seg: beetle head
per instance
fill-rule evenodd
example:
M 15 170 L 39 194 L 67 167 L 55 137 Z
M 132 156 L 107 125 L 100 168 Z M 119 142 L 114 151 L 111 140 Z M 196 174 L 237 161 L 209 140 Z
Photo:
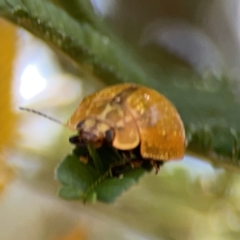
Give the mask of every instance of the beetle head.
M 71 138 L 70 137 L 70 142 L 76 144 L 91 144 L 96 147 L 101 147 L 103 143 L 107 142 L 111 144 L 113 140 L 114 136 L 114 130 L 105 122 L 104 121 L 93 118 L 87 118 L 79 123 L 77 126 L 78 136 Z

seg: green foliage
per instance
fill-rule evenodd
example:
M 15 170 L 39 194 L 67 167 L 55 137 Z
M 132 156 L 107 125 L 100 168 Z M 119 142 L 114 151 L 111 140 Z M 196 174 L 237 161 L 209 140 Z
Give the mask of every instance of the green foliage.
M 79 64 L 86 73 L 98 78 L 109 84 L 121 82 L 133 82 L 147 85 L 158 90 L 169 98 L 176 106 L 184 122 L 186 128 L 188 139 L 188 149 L 192 152 L 208 158 L 213 164 L 230 169 L 239 170 L 240 142 L 240 129 L 239 124 L 240 120 L 239 103 L 236 99 L 233 92 L 233 88 L 238 89 L 234 84 L 227 79 L 217 79 L 212 76 L 203 79 L 198 75 L 192 71 L 187 71 L 180 69 L 172 68 L 170 72 L 163 70 L 160 66 L 154 71 L 150 70 L 146 65 L 142 59 L 138 56 L 115 35 L 111 31 L 103 21 L 101 17 L 95 14 L 88 0 L 75 1 L 71 5 L 61 0 L 43 1 L 31 0 L 0 0 L 0 15 L 23 27 L 53 46 L 61 50 Z
M 216 79 L 211 76 L 204 79 L 192 71 L 185 71 L 173 68 L 170 72 L 163 70 L 160 66 L 154 72 L 148 68 L 144 61 L 116 36 L 109 29 L 100 16 L 96 15 L 88 0 L 73 0 L 70 4 L 62 0 L 43 1 L 35 0 L 0 0 L 0 15 L 26 29 L 54 47 L 59 49 L 74 60 L 88 74 L 98 78 L 108 84 L 123 82 L 133 82 L 147 85 L 158 90 L 169 98 L 176 106 L 185 124 L 188 142 L 188 150 L 196 154 L 206 157 L 215 165 L 239 171 L 240 141 L 240 119 L 239 102 L 233 92 L 233 88 L 239 89 L 227 79 Z M 86 166 L 78 160 L 80 155 L 75 152 L 64 159 L 57 171 L 57 176 L 63 185 L 59 192 L 62 197 L 70 199 L 84 199 L 88 201 L 100 200 L 106 202 L 110 202 L 123 191 L 128 188 L 144 173 L 143 169 L 131 170 L 125 174 L 123 179 L 117 179 L 111 178 L 108 171 L 110 164 L 120 160 L 114 153 L 110 156 L 105 154 L 103 149 L 96 153 L 90 149 L 91 158 Z
M 97 200 L 108 203 L 112 202 L 124 191 L 128 189 L 137 182 L 140 177 L 144 175 L 145 172 L 151 169 L 150 163 L 141 168 L 133 169 L 127 166 L 120 170 L 117 177 L 112 176 L 110 165 L 120 165 L 124 164 L 123 160 L 113 148 L 104 146 L 97 150 L 90 146 L 88 146 L 88 150 L 85 148 L 78 148 L 73 151 L 72 155 L 67 156 L 58 167 L 56 173 L 57 178 L 61 183 L 62 185 L 59 191 L 60 197 L 70 200 L 75 199 L 83 200 L 85 202 L 93 202 Z M 86 158 L 88 154 L 88 162 L 84 163 L 80 161 L 81 157 Z

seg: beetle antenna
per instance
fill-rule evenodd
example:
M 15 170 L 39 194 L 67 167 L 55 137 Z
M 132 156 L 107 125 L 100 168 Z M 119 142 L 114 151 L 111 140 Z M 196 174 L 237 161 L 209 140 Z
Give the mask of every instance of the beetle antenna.
M 38 115 L 46 118 L 54 122 L 66 127 L 66 124 L 65 124 L 58 120 L 52 117 L 38 111 L 30 108 L 20 107 L 18 108 L 21 110 L 31 112 Z

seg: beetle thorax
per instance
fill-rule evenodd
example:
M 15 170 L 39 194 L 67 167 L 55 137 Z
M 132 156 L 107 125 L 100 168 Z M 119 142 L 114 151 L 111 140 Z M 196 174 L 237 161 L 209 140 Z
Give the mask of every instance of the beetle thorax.
M 87 144 L 91 144 L 95 146 L 96 147 L 100 147 L 105 142 L 110 142 L 113 140 L 114 134 L 112 129 L 110 125 L 102 120 L 100 120 L 96 118 L 86 118 L 86 119 L 78 124 L 77 128 L 81 141 L 86 143 Z

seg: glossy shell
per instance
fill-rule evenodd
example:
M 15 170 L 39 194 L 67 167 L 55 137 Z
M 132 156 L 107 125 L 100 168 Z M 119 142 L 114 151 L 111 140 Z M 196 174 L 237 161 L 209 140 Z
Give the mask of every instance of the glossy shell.
M 77 130 L 77 125 L 82 121 L 91 117 L 105 122 L 111 126 L 114 130 L 115 134 L 112 146 L 120 150 L 130 150 L 136 148 L 140 143 L 140 148 L 141 156 L 146 159 L 161 160 L 165 161 L 173 159 L 178 159 L 183 158 L 185 147 L 185 133 L 183 124 L 179 115 L 176 109 L 171 102 L 158 92 L 152 89 L 139 85 L 127 83 L 110 86 L 92 94 L 83 99 L 74 113 L 67 123 L 68 127 L 73 130 Z

